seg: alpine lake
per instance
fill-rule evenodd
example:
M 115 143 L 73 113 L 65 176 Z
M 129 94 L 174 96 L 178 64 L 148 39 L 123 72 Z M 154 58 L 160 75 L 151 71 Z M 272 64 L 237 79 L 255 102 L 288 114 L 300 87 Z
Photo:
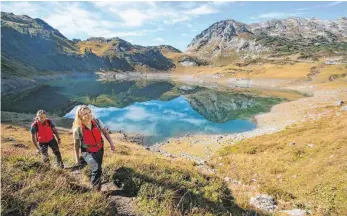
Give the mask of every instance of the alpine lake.
M 167 80 L 140 79 L 128 80 L 118 80 L 114 79 L 100 80 L 93 78 L 81 78 L 77 79 L 66 79 L 48 82 L 31 90 L 9 95 L 2 98 L 2 110 L 21 113 L 36 113 L 40 108 L 49 112 L 48 116 L 56 116 L 60 117 L 56 125 L 70 128 L 78 105 L 85 104 L 90 106 L 96 118 L 100 119 L 111 131 L 123 132 L 127 134 L 136 134 L 142 137 L 143 144 L 149 146 L 166 140 L 172 137 L 179 137 L 188 134 L 224 134 L 245 132 L 256 128 L 256 123 L 253 117 L 260 113 L 269 112 L 272 106 L 289 99 L 283 97 L 263 95 L 249 89 L 238 89 L 219 86 L 201 86 Z

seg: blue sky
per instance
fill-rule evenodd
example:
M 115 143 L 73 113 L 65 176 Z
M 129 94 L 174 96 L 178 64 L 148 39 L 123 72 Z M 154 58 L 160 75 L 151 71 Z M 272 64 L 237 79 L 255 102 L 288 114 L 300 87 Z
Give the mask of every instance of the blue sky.
M 241 22 L 247 23 L 260 22 L 272 19 L 279 19 L 294 16 L 309 18 L 317 17 L 318 18 L 331 20 L 340 18 L 347 15 L 347 2 L 261 2 L 176 2 L 156 2 L 158 1 L 146 2 L 140 2 L 1 2 L 1 11 L 10 12 L 19 15 L 26 15 L 36 18 L 41 18 L 58 30 L 69 39 L 78 38 L 83 40 L 92 37 L 99 36 L 107 38 L 114 37 L 119 37 L 132 43 L 147 46 L 165 44 L 171 45 L 184 51 L 193 38 L 202 31 L 217 21 L 228 19 L 234 19 Z

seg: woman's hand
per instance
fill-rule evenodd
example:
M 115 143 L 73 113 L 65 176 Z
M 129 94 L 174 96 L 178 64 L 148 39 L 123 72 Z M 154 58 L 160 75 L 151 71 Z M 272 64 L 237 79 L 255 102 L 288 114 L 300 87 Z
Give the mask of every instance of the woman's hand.
M 115 152 L 115 145 L 114 144 L 110 144 L 111 148 L 111 151 L 114 152 Z

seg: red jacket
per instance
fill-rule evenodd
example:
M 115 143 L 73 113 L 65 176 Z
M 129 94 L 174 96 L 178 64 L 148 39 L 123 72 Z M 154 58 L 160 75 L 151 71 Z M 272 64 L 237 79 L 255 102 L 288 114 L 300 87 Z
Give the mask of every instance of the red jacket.
M 82 124 L 81 128 L 82 130 L 82 135 L 81 140 L 82 144 L 82 148 L 85 148 L 87 152 L 98 152 L 103 146 L 103 140 L 100 129 L 99 128 L 94 120 L 92 120 L 92 127 L 93 128 L 89 129 L 84 125 Z
M 34 122 L 34 126 L 36 130 L 37 141 L 40 143 L 47 143 L 51 141 L 54 138 L 51 124 L 50 120 L 46 119 L 44 123 L 42 123 L 39 121 Z

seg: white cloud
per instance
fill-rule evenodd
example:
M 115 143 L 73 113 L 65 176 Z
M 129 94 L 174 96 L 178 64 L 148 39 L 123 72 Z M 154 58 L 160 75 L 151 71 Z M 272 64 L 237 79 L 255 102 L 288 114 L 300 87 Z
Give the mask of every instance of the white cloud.
M 69 38 L 80 38 L 82 34 L 86 38 L 99 36 L 108 38 L 113 37 L 143 36 L 150 32 L 157 31 L 161 29 L 149 29 L 126 31 L 117 31 L 117 29 L 125 24 L 113 19 L 105 19 L 102 13 L 96 11 L 93 13 L 83 7 L 83 4 L 76 2 L 47 2 L 38 4 L 37 2 L 6 2 L 5 4 L 1 3 L 2 11 L 11 12 L 18 14 L 25 14 L 35 18 L 38 17 L 49 23 L 48 24 L 57 29 L 64 35 Z M 124 12 L 124 16 L 134 17 L 128 20 L 128 25 L 132 25 L 134 26 L 142 24 L 138 20 L 142 20 L 141 14 L 137 15 L 130 10 Z M 113 2 L 113 4 L 122 5 L 117 2 Z M 104 2 L 99 3 L 104 5 Z M 48 7 L 52 10 L 47 10 Z
M 186 1 L 188 2 L 183 2 L 177 6 L 180 8 L 187 9 L 191 9 L 197 6 L 197 3 L 192 1 Z
M 145 14 L 140 11 L 136 9 L 131 9 L 123 11 L 118 11 L 118 14 L 122 19 L 125 22 L 124 25 L 129 26 L 142 26 L 145 21 L 146 20 L 150 18 L 147 14 Z
M 278 19 L 287 17 L 292 16 L 296 16 L 301 14 L 299 13 L 290 13 L 274 12 L 268 12 L 270 13 L 265 13 L 258 16 L 258 18 L 274 19 Z
M 115 130 L 121 130 L 127 133 L 133 134 L 137 134 L 139 133 L 144 136 L 153 136 L 158 135 L 156 129 L 156 125 L 155 123 L 147 124 L 132 124 L 120 122 L 108 121 L 106 122 L 105 122 L 109 127 L 110 129 Z
M 312 7 L 306 8 L 299 8 L 296 10 L 301 11 L 312 10 L 322 8 L 332 7 L 340 4 L 344 2 L 342 1 L 334 1 L 336 2 L 331 2 L 327 4 L 322 5 L 322 4 L 317 5 Z
M 127 26 L 141 26 L 148 23 L 156 23 L 164 21 L 165 24 L 173 24 L 181 22 L 185 22 L 202 15 L 212 14 L 218 12 L 216 5 L 209 2 L 204 2 L 198 4 L 194 2 L 174 2 L 174 4 L 170 2 L 127 2 L 126 4 L 123 2 L 94 2 L 95 6 L 110 14 L 113 14 L 113 16 L 118 16 L 123 21 L 122 25 Z
M 1 11 L 10 12 L 14 13 L 18 15 L 26 15 L 30 14 L 30 15 L 35 17 L 32 18 L 36 18 L 38 16 L 40 8 L 41 7 L 37 5 L 29 2 L 5 2 L 7 3 L 1 2 Z
M 259 15 L 259 18 L 281 18 L 286 16 L 286 15 L 285 13 L 275 12 L 270 12 L 268 13 L 267 13 Z
M 191 118 L 185 118 L 187 119 L 183 119 L 181 120 L 195 125 L 200 126 L 205 123 L 208 123 L 204 120 Z
M 186 115 L 187 114 L 178 112 L 171 110 L 167 110 L 169 109 L 163 111 L 164 114 L 173 116 L 175 119 L 175 117 L 180 118 L 182 118 L 186 116 Z
M 113 107 L 104 108 L 95 106 L 93 105 L 88 105 L 88 106 L 92 111 L 93 115 L 98 118 L 105 116 L 109 116 L 107 115 L 111 112 L 114 112 L 120 110 L 119 108 Z M 67 118 L 74 118 L 77 110 L 81 105 L 77 105 L 68 113 L 63 117 Z
M 194 35 L 185 33 L 182 33 L 181 36 L 186 37 L 192 37 L 190 38 L 194 37 Z
M 177 23 L 189 21 L 191 18 L 191 17 L 183 15 L 182 16 L 173 18 L 171 18 L 164 20 L 164 23 L 167 24 L 175 24 Z
M 336 2 L 332 2 L 325 5 L 327 7 L 331 7 L 342 3 L 342 1 L 334 1 Z
M 224 7 L 234 3 L 236 3 L 236 1 L 213 1 L 212 4 L 218 7 Z
M 123 110 L 127 110 L 127 113 L 122 117 L 117 120 L 118 121 L 130 120 L 133 121 L 141 121 L 146 119 L 151 118 L 154 116 L 153 114 L 149 113 L 142 107 L 135 106 L 131 106 L 126 108 Z
M 160 42 L 164 42 L 166 40 L 162 39 L 164 38 L 158 37 L 153 40 Z
M 185 14 L 198 15 L 203 15 L 216 13 L 219 11 L 210 5 L 205 4 L 191 10 L 185 12 Z

